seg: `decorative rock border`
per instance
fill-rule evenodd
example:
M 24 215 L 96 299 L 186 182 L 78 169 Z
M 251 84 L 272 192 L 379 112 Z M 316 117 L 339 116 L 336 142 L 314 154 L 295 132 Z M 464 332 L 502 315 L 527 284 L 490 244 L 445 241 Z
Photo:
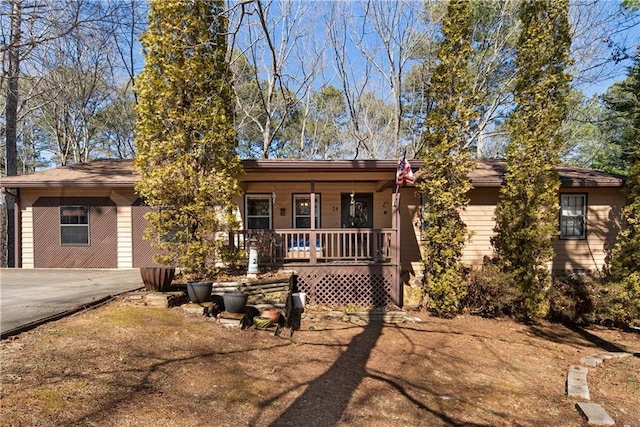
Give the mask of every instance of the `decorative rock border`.
M 182 305 L 188 302 L 189 300 L 185 293 L 180 291 L 174 292 L 148 292 L 136 292 L 130 293 L 124 296 L 124 301 L 135 304 L 139 304 L 153 307 L 164 308 L 169 308 Z
M 608 359 L 628 357 L 632 354 L 625 352 L 607 352 L 581 358 L 580 361 L 581 366 L 571 366 L 568 371 L 566 385 L 566 392 L 567 396 L 585 400 L 590 400 L 590 396 L 587 381 L 588 367 L 596 367 Z M 595 403 L 581 402 L 576 402 L 576 408 L 587 420 L 588 425 L 609 426 L 615 425 L 615 421 L 606 412 L 601 406 Z
M 320 321 L 324 320 L 344 322 L 358 325 L 362 325 L 373 322 L 380 322 L 390 324 L 398 324 L 406 322 L 418 322 L 422 320 L 419 318 L 407 316 L 407 312 L 403 310 L 398 310 L 386 311 L 382 310 L 360 311 L 341 311 L 337 310 L 329 311 L 318 311 L 310 310 L 303 315 L 306 320 L 311 321 Z

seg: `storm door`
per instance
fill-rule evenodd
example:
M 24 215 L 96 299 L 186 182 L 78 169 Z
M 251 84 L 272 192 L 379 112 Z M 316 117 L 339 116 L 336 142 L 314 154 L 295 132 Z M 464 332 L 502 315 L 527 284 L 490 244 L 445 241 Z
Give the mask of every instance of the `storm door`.
M 341 199 L 341 212 L 342 228 L 373 228 L 373 193 L 353 193 L 351 194 L 342 194 Z
M 373 227 L 373 193 L 353 193 L 351 194 L 342 194 L 341 199 L 342 224 L 343 228 L 354 228 L 365 229 Z M 371 258 L 371 243 L 368 231 L 357 231 L 346 233 L 341 242 L 341 253 L 345 256 L 356 260 L 366 258 Z

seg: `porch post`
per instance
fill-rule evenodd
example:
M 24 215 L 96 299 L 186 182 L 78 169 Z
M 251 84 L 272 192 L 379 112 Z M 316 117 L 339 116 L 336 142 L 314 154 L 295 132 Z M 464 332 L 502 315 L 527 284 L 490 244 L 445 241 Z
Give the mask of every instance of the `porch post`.
M 392 302 L 396 304 L 399 308 L 403 306 L 403 294 L 401 272 L 402 274 L 401 253 L 401 226 L 400 203 L 400 189 L 399 187 L 396 194 L 392 193 L 393 203 L 392 228 L 395 229 L 395 238 L 392 262 L 394 263 L 396 271 L 395 278 L 395 282 L 390 295 Z
M 311 229 L 315 231 L 315 218 L 316 220 L 315 211 L 315 181 L 311 181 L 310 186 L 310 198 L 311 220 Z
M 311 220 L 309 238 L 309 247 L 310 263 L 314 265 L 317 261 L 316 244 L 315 222 L 316 218 L 315 207 L 315 181 L 310 181 L 310 208 L 311 210 L 310 214 Z

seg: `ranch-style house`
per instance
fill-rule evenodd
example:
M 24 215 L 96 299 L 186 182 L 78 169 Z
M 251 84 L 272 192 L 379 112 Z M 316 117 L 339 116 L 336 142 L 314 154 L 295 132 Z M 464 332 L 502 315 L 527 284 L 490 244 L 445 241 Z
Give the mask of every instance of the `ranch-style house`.
M 396 186 L 398 162 L 394 160 L 310 160 L 264 159 L 243 161 L 245 173 L 240 182 L 243 193 L 235 202 L 244 229 L 229 232 L 229 243 L 238 246 L 247 253 L 250 242 L 258 247 L 260 267 L 296 271 L 298 290 L 307 293 L 311 303 L 380 305 L 393 304 L 402 306 L 404 286 L 420 278 L 423 223 L 420 218 L 422 196 L 414 185 Z M 142 215 L 151 209 L 135 193 L 134 184 L 139 177 L 129 160 L 98 160 L 2 179 L 1 189 L 16 199 L 16 266 L 20 268 L 133 268 L 153 266 L 153 248 L 141 237 L 147 224 Z M 618 176 L 578 167 L 558 166 L 561 184 L 557 202 L 561 205 L 558 236 L 554 241 L 556 255 L 549 268 L 554 271 L 600 271 L 620 227 L 620 210 L 624 202 L 624 179 Z M 461 214 L 472 235 L 464 250 L 464 261 L 470 265 L 479 265 L 485 256 L 493 255 L 490 241 L 494 228 L 494 213 L 506 166 L 505 161 L 479 160 L 469 178 L 473 186 L 468 207 Z M 414 172 L 423 166 L 421 161 L 410 160 Z

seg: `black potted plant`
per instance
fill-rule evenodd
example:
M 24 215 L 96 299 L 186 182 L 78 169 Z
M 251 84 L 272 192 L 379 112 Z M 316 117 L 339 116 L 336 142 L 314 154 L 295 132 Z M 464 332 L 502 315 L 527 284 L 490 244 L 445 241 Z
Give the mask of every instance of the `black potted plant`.
M 241 291 L 225 291 L 223 295 L 223 299 L 224 303 L 225 311 L 232 313 L 246 313 L 247 307 L 248 295 Z
M 190 300 L 195 303 L 201 303 L 209 301 L 211 297 L 213 282 L 209 281 L 201 281 L 197 282 L 187 282 L 187 293 Z

